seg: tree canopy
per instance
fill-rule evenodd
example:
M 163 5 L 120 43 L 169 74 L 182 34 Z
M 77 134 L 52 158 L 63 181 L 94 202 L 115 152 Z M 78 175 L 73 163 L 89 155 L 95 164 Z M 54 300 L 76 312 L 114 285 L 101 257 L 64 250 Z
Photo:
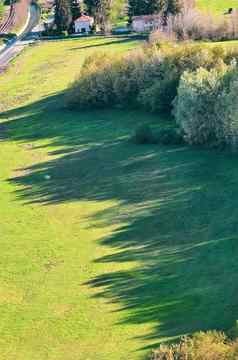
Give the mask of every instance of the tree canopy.
M 69 30 L 72 23 L 72 12 L 71 5 L 69 0 L 56 0 L 55 13 L 55 23 L 58 31 L 65 31 Z
M 169 14 L 175 14 L 179 12 L 181 8 L 182 5 L 181 0 L 129 0 L 128 3 L 128 14 L 130 19 L 133 16 L 144 15 L 160 13 L 165 17 L 167 18 Z

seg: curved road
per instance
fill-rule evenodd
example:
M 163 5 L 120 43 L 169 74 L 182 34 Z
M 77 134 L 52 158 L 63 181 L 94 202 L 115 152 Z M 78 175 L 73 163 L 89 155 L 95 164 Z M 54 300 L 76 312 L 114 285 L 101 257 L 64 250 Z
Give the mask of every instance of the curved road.
M 0 50 L 0 73 L 5 70 L 13 58 L 14 59 L 28 44 L 35 40 L 30 35 L 32 30 L 35 28 L 39 21 L 40 14 L 38 6 L 34 4 L 33 4 L 31 5 L 30 6 L 30 18 L 27 26 L 23 33 L 17 37 L 18 38 L 12 40 L 3 50 Z

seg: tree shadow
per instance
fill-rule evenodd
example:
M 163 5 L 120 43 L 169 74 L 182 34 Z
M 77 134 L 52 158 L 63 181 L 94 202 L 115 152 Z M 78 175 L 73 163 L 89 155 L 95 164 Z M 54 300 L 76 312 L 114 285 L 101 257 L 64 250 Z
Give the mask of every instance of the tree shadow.
M 98 213 L 92 217 L 91 222 L 97 226 L 108 224 L 117 224 L 117 230 L 100 240 L 101 244 L 112 248 L 112 254 L 94 260 L 98 263 L 118 263 L 131 262 L 133 269 L 109 272 L 91 279 L 85 286 L 98 288 L 98 295 L 118 304 L 123 315 L 122 323 L 141 324 L 151 324 L 153 330 L 141 339 L 146 348 L 157 346 L 160 341 L 172 338 L 199 330 L 229 328 L 238 317 L 237 282 L 238 265 L 237 216 L 238 172 L 236 155 L 183 147 L 149 146 L 139 146 L 128 141 L 128 135 L 138 124 L 146 121 L 148 115 L 134 111 L 125 112 L 117 110 L 74 113 L 60 108 L 61 94 L 22 108 L 10 111 L 1 116 L 11 120 L 4 123 L 5 131 L 9 139 L 21 142 L 33 142 L 33 149 L 39 147 L 38 140 L 43 139 L 48 141 L 46 145 L 51 160 L 22 169 L 23 175 L 8 180 L 19 185 L 17 192 L 18 199 L 27 203 L 37 203 L 42 205 L 76 201 L 95 201 L 116 200 L 118 205 Z M 149 118 L 153 126 L 159 126 L 157 116 Z M 45 181 L 45 175 L 49 175 L 49 179 Z
M 121 37 L 119 35 L 117 39 L 114 38 L 117 36 L 111 37 L 106 37 L 106 41 L 98 44 L 87 45 L 69 49 L 69 51 L 73 51 L 78 50 L 91 48 L 98 47 L 103 47 L 107 46 L 123 44 L 137 41 L 138 40 L 146 40 L 145 37 L 139 36 L 133 35 L 135 36 Z M 112 39 L 112 41 L 107 41 L 110 39 Z

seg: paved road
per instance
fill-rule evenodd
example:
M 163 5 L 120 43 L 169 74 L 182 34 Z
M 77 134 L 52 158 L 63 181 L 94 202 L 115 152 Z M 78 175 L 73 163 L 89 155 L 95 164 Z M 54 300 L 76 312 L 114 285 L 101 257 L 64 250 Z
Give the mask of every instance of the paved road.
M 28 24 L 26 28 L 22 34 L 16 39 L 14 39 L 10 42 L 6 48 L 1 51 L 0 52 L 0 73 L 4 71 L 8 66 L 12 59 L 13 59 L 27 46 L 32 42 L 34 41 L 36 33 L 37 33 L 37 27 L 36 27 L 39 21 L 39 10 L 37 6 L 33 4 L 33 5 L 30 6 L 30 19 Z

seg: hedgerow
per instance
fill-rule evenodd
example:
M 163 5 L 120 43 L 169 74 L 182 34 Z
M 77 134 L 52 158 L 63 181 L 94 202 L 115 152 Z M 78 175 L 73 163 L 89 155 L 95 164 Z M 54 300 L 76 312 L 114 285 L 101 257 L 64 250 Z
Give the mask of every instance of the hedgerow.
M 226 49 L 220 46 L 210 46 L 187 44 L 182 47 L 174 43 L 166 43 L 159 46 L 147 46 L 121 57 L 99 53 L 94 54 L 87 59 L 78 78 L 72 85 L 67 93 L 66 102 L 67 107 L 78 109 L 109 107 L 124 107 L 133 106 L 155 112 L 170 112 L 173 108 L 173 113 L 184 139 L 191 144 L 204 144 L 220 146 L 228 145 L 234 149 L 238 148 L 237 139 L 237 128 L 238 108 L 236 100 L 236 93 L 238 85 L 237 72 L 238 49 Z
M 211 68 L 219 62 L 229 56 L 229 51 L 226 52 L 215 47 L 205 47 L 201 45 L 187 45 L 180 47 L 175 44 L 167 44 L 159 48 L 156 46 L 152 48 L 148 47 L 132 52 L 125 56 L 120 57 L 101 53 L 97 53 L 87 59 L 78 78 L 72 85 L 67 95 L 66 103 L 68 107 L 72 107 L 81 109 L 89 107 L 102 107 L 118 105 L 133 105 L 145 107 L 151 111 L 164 110 L 170 110 L 173 100 L 177 93 L 177 89 L 181 75 L 187 70 L 195 70 L 199 67 Z M 238 51 L 232 55 L 238 57 Z

